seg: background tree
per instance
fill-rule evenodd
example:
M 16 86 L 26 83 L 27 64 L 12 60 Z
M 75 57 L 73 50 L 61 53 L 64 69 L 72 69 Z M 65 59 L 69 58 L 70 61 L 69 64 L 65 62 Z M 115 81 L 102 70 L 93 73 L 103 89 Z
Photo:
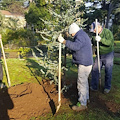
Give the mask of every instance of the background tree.
M 0 33 L 2 33 L 6 31 L 6 29 L 10 29 L 15 30 L 17 26 L 17 19 L 9 18 L 6 19 L 5 16 L 4 16 L 0 14 Z
M 11 44 L 11 48 L 13 48 L 13 46 L 22 47 L 30 47 L 31 45 L 31 47 L 36 45 L 37 43 L 37 41 L 35 41 L 34 36 L 34 34 L 30 31 L 26 29 L 20 28 L 22 29 L 20 29 L 13 31 L 14 30 L 7 29 L 5 33 L 2 34 L 2 39 L 3 37 L 4 44 L 10 43 Z
M 17 1 L 14 1 L 16 2 L 13 2 L 7 6 L 6 5 L 6 10 L 7 10 L 12 13 L 23 14 L 24 14 L 25 10 L 23 7 L 23 2 L 19 1 L 21 2 Z
M 108 28 L 108 24 L 110 19 L 111 19 L 113 13 L 114 15 L 114 10 L 118 8 L 120 3 L 120 1 L 118 0 L 95 0 L 97 1 L 91 0 L 86 0 L 86 2 L 91 2 L 91 6 L 86 10 L 89 10 L 88 15 L 89 16 L 91 16 L 89 17 L 95 20 L 96 18 L 99 19 L 100 22 L 105 24 L 105 27 Z
M 47 19 L 51 20 L 51 17 L 47 9 L 48 9 L 49 3 L 47 6 L 44 1 L 46 0 L 38 0 L 40 1 L 36 1 L 36 3 L 31 3 L 29 9 L 28 13 L 25 14 L 25 17 L 28 24 L 29 25 L 32 27 L 30 28 L 34 27 L 34 30 L 40 30 L 44 29 L 45 26 L 43 22 L 40 18 L 42 18 L 46 20 L 49 20 Z
M 10 18 L 6 18 L 6 17 L 0 14 L 0 33 L 2 34 L 3 38 L 3 43 L 5 44 L 9 44 L 10 48 L 12 48 L 12 46 L 21 47 L 29 47 L 37 44 L 37 41 L 33 38 L 35 38 L 33 32 L 29 30 L 23 28 L 19 28 L 19 24 L 18 19 L 15 19 L 11 17 Z M 8 10 L 13 13 L 18 14 L 24 14 L 23 4 L 24 0 L 19 1 L 13 0 L 3 0 L 1 3 L 1 8 L 5 10 Z
M 119 20 L 119 16 L 120 0 L 95 0 L 97 1 L 91 0 L 83 0 L 86 2 L 85 7 L 85 11 L 84 18 L 88 18 L 88 20 L 86 22 L 87 26 L 86 29 L 89 34 L 89 29 L 92 22 L 95 21 L 96 17 L 100 23 L 101 23 L 103 27 L 105 27 L 109 29 L 113 32 L 114 38 L 118 40 L 120 39 L 119 30 L 120 32 L 119 28 L 120 30 L 119 24 L 120 26 Z M 89 5 L 87 8 L 86 6 L 88 2 L 89 4 Z
M 18 0 L 2 0 L 0 3 L 0 9 L 2 10 L 6 10 L 11 6 L 14 4 L 15 7 L 15 3 L 17 6 L 19 3 L 20 6 L 15 8 L 14 6 L 14 9 L 21 9 L 21 5 L 20 4 L 24 5 L 23 4 L 24 0 L 16 1 Z
M 120 40 L 120 18 L 119 20 L 120 16 L 120 3 L 118 8 L 114 10 L 114 18 L 113 22 L 114 22 L 113 28 L 113 32 L 115 40 Z

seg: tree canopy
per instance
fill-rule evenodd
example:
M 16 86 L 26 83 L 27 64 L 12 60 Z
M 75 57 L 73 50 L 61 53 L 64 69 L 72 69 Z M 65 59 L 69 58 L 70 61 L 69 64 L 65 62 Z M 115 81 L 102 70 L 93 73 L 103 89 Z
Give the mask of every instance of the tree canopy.
M 41 3 L 40 5 L 41 5 L 42 6 L 38 7 L 39 5 L 37 5 L 38 3 L 37 4 L 33 3 L 31 3 L 29 9 L 28 13 L 25 14 L 25 16 L 26 20 L 29 25 L 34 26 L 34 29 L 40 30 L 44 28 L 44 25 L 41 19 L 40 18 L 47 20 L 48 18 L 50 21 L 51 17 L 46 7 L 48 6 L 43 6 L 45 5 Z

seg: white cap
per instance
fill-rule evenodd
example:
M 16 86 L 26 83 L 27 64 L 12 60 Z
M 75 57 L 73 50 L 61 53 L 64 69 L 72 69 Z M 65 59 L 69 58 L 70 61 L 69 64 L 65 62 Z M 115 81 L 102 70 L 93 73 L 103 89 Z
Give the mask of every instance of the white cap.
M 80 29 L 80 28 L 76 23 L 72 23 L 69 27 L 69 34 L 77 33 Z

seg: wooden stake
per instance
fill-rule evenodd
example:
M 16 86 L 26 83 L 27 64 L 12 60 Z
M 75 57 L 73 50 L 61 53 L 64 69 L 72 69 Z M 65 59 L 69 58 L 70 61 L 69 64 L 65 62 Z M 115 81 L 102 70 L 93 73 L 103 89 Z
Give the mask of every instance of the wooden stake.
M 101 78 L 100 67 L 100 63 L 99 50 L 99 42 L 97 40 L 97 51 L 98 63 L 99 76 L 99 80 L 100 86 L 101 88 Z M 98 31 L 97 18 L 95 21 L 96 26 L 95 24 L 96 28 L 96 36 L 98 36 Z
M 9 74 L 7 64 L 5 54 L 2 42 L 2 38 L 0 33 L 0 40 L 2 51 L 5 64 L 6 73 L 7 73 L 8 86 L 10 87 L 11 85 Z
M 58 112 L 59 109 L 61 105 L 61 43 L 59 43 L 59 75 L 58 88 L 58 104 L 56 112 Z

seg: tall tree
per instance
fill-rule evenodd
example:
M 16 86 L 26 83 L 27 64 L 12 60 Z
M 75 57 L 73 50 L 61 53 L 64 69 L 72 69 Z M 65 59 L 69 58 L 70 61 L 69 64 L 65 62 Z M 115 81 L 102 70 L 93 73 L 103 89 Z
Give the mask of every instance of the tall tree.
M 101 13 L 97 14 L 96 15 L 97 16 L 94 16 L 94 19 L 97 18 L 100 20 L 101 20 L 101 22 L 105 23 L 105 18 L 107 18 L 106 21 L 105 27 L 108 28 L 108 24 L 110 19 L 111 19 L 112 13 L 113 15 L 114 10 L 118 8 L 120 4 L 120 0 L 95 0 L 97 1 L 91 0 L 84 0 L 87 2 L 91 2 L 91 7 L 90 5 L 89 10 L 92 9 L 92 13 L 91 11 L 92 16 L 95 15 L 95 14 L 99 9 L 99 12 Z M 90 12 L 89 13 L 90 15 Z
M 106 28 L 108 28 L 108 24 L 111 16 L 113 14 L 114 10 L 120 7 L 120 0 L 110 0 L 108 4 L 108 11 L 107 15 Z M 106 1 L 104 0 L 104 3 L 106 3 Z M 106 5 L 107 4 L 105 4 L 105 5 Z
M 44 6 L 44 4 L 41 4 L 38 2 L 36 4 L 35 3 L 32 3 L 30 5 L 28 13 L 25 14 L 25 17 L 27 22 L 30 26 L 33 27 L 33 25 L 35 30 L 40 30 L 43 29 L 45 25 L 44 24 L 41 20 L 40 18 L 44 18 L 45 20 L 50 19 L 50 15 L 49 12 L 47 11 L 47 6 Z M 40 6 L 40 5 L 43 5 L 43 6 Z M 38 7 L 39 6 L 39 7 Z

